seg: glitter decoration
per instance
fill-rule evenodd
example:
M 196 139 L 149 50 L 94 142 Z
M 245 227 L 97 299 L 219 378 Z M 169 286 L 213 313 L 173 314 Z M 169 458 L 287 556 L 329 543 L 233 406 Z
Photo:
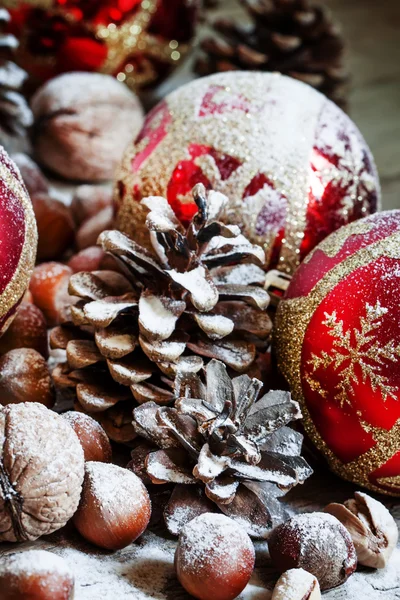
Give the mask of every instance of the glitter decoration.
M 342 228 L 328 237 L 313 250 L 296 272 L 286 294 L 277 311 L 275 338 L 279 366 L 289 383 L 294 397 L 302 406 L 305 429 L 311 439 L 328 460 L 333 470 L 340 476 L 377 492 L 400 496 L 400 310 L 398 301 L 400 290 L 400 210 L 373 215 Z
M 37 245 L 37 236 L 36 223 L 30 199 L 17 168 L 0 145 L 0 335 L 5 331 L 11 322 L 27 288 L 34 265 Z
M 133 89 L 156 85 L 178 65 L 189 50 L 194 33 L 199 4 L 199 0 L 5 0 L 5 6 L 9 8 L 12 18 L 11 31 L 21 40 L 17 58 L 28 72 L 35 83 L 43 82 L 58 74 L 70 71 L 96 71 L 113 75 Z
M 127 151 L 120 170 L 116 192 L 119 228 L 130 236 L 141 236 L 144 216 L 138 203 L 143 196 L 154 195 L 166 196 L 180 220 L 188 221 L 196 210 L 189 193 L 195 183 L 200 182 L 227 195 L 231 201 L 224 218 L 227 222 L 239 225 L 245 235 L 265 249 L 269 266 L 292 273 L 307 253 L 328 234 L 346 224 L 376 211 L 380 200 L 379 182 L 371 153 L 355 125 L 339 108 L 309 86 L 279 74 L 230 72 L 201 79 L 182 87 L 171 94 L 149 114 L 141 133 Z

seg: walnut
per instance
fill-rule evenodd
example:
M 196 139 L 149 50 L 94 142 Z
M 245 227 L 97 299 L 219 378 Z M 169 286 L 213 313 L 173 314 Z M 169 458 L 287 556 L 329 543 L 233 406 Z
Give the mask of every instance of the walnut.
M 69 73 L 55 78 L 39 89 L 32 99 L 32 110 L 34 114 L 33 141 L 35 154 L 39 162 L 59 175 L 68 179 L 87 181 L 98 181 L 111 179 L 127 145 L 139 132 L 143 123 L 143 109 L 137 97 L 126 86 L 110 76 L 94 73 Z
M 397 544 L 398 538 L 398 530 L 395 520 L 383 504 L 362 492 L 355 492 L 354 499 L 349 499 L 342 504 L 332 503 L 325 508 L 325 512 L 332 514 L 344 525 L 351 535 L 356 551 L 359 564 L 376 569 L 384 568 Z
M 2 442 L 0 450 L 0 541 L 31 541 L 63 527 L 76 511 L 80 498 L 84 473 L 84 461 L 83 450 L 75 433 L 66 421 L 60 416 L 37 403 L 10 404 L 0 410 L 0 438 Z

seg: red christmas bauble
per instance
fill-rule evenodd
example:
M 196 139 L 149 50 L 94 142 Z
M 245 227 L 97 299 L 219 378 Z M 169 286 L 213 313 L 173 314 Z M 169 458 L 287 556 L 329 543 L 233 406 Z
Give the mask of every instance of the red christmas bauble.
M 72 71 L 95 71 L 116 75 L 120 81 L 124 81 L 132 88 L 137 89 L 158 83 L 176 66 L 187 52 L 194 33 L 197 12 L 200 0 L 5 0 L 5 6 L 9 9 L 12 18 L 11 29 L 21 42 L 17 56 L 20 63 L 37 83 L 42 82 L 62 73 Z
M 240 226 L 251 240 L 264 246 L 269 264 L 292 273 L 304 256 L 321 240 L 339 227 L 376 211 L 380 197 L 379 182 L 371 153 L 355 125 L 339 108 L 312 88 L 293 79 L 277 74 L 263 73 L 231 72 L 200 79 L 174 91 L 149 114 L 142 131 L 132 146 L 127 150 L 120 173 L 116 192 L 119 228 L 132 236 L 140 235 L 144 215 L 138 203 L 143 196 L 156 195 L 166 196 L 180 220 L 188 221 L 197 209 L 190 193 L 194 184 L 199 182 L 226 194 L 230 201 L 225 219 Z
M 400 496 L 400 210 L 376 214 L 342 228 L 328 237 L 311 253 L 295 273 L 285 297 L 278 307 L 275 335 L 279 366 L 289 382 L 294 398 L 302 404 L 305 428 L 309 436 L 326 457 L 335 472 L 346 479 L 379 492 Z
M 0 335 L 2 335 L 14 317 L 17 308 L 29 284 L 30 277 L 34 267 L 37 245 L 37 234 L 36 223 L 31 202 L 20 174 L 16 166 L 0 145 Z

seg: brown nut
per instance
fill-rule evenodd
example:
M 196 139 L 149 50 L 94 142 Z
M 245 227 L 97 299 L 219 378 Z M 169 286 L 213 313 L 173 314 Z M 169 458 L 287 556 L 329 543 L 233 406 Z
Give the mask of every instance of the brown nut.
M 84 474 L 84 461 L 83 450 L 75 433 L 62 417 L 42 405 L 35 403 L 9 405 L 0 410 L 0 438 L 2 442 L 0 449 L 0 542 L 30 541 L 53 532 L 63 527 L 75 512 L 79 502 Z
M 51 377 L 46 360 L 35 350 L 28 348 L 20 348 L 8 352 L 0 357 L 0 404 L 4 406 L 11 404 L 15 404 L 29 402 L 39 403 L 49 408 L 53 407 L 55 400 L 55 394 Z
M 60 201 L 53 198 L 46 193 L 32 195 L 32 203 L 36 219 L 38 231 L 38 240 L 37 261 L 43 261 L 50 260 L 59 258 L 67 249 L 73 243 L 75 235 L 75 226 L 69 208 Z
M 357 566 L 357 561 L 355 549 L 349 533 L 341 523 L 334 517 L 328 514 L 315 512 L 296 516 L 274 529 L 268 541 L 271 559 L 275 567 L 282 573 L 294 568 L 302 568 L 314 575 L 318 579 L 321 590 L 326 590 L 342 584 L 355 570 Z
M 36 194 L 41 193 L 48 193 L 49 189 L 49 183 L 41 171 L 38 165 L 27 155 L 23 153 L 16 153 L 12 155 L 12 160 L 16 163 L 19 169 L 23 180 L 31 197 Z
M 113 222 L 113 208 L 110 206 L 101 210 L 100 212 L 84 221 L 80 227 L 76 235 L 76 244 L 78 249 L 81 250 L 89 247 L 90 246 L 96 245 L 99 235 L 106 230 L 112 228 Z
M 20 552 L 2 557 L 0 568 L 0 596 L 2 600 L 72 600 L 74 591 L 74 578 L 72 572 L 64 559 L 50 552 L 42 550 L 29 550 L 24 552 Z
M 30 283 L 30 291 L 32 294 L 34 304 L 40 308 L 45 316 L 48 326 L 52 327 L 65 321 L 67 317 L 67 311 L 69 306 L 73 300 L 68 291 L 69 279 L 73 272 L 71 268 L 61 263 L 55 262 L 43 263 L 35 268 Z
M 137 539 L 147 528 L 151 514 L 151 505 L 148 493 L 144 485 L 138 477 L 128 470 L 112 464 L 97 462 L 87 462 L 85 468 L 85 477 L 80 505 L 73 520 L 76 527 L 83 537 L 92 543 L 100 547 L 111 550 L 124 548 Z
M 85 461 L 111 462 L 112 450 L 107 434 L 99 423 L 90 416 L 80 412 L 70 411 L 62 415 L 74 430 L 80 440 L 84 453 Z
M 95 215 L 104 208 L 112 205 L 112 190 L 108 187 L 96 185 L 80 185 L 75 191 L 71 204 L 71 209 L 72 215 L 77 225 L 79 225 L 89 218 Z
M 384 568 L 397 544 L 398 538 L 398 528 L 393 517 L 383 504 L 363 492 L 355 492 L 354 499 L 350 499 L 341 504 L 331 503 L 324 510 L 336 517 L 346 528 L 350 534 L 356 550 L 358 561 L 361 565 L 377 569 Z
M 32 99 L 31 106 L 35 121 L 33 128 L 33 142 L 35 154 L 41 163 L 56 173 L 68 179 L 86 181 L 101 181 L 113 178 L 115 169 L 120 162 L 126 146 L 139 132 L 143 123 L 143 110 L 137 96 L 112 76 L 95 73 L 80 72 L 61 75 L 51 80 L 38 90 Z
M 318 581 L 315 576 L 300 568 L 289 570 L 282 574 L 277 582 L 273 592 L 271 600 L 321 600 L 321 595 Z
M 46 320 L 41 310 L 36 306 L 24 300 L 22 304 L 18 308 L 16 316 L 7 330 L 0 339 L 0 354 L 19 348 L 31 348 L 39 352 L 44 358 L 48 358 L 49 353 Z

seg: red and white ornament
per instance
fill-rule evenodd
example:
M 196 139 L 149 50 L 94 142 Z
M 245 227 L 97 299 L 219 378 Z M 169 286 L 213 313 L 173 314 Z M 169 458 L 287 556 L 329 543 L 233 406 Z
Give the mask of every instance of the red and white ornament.
M 36 223 L 30 199 L 18 169 L 0 145 L 0 335 L 5 331 L 15 315 L 16 310 L 29 284 L 29 280 L 34 266 L 37 246 L 37 234 Z
M 141 133 L 126 153 L 117 183 L 117 201 L 119 228 L 128 234 L 138 236 L 144 216 L 138 204 L 142 196 L 159 195 L 167 197 L 180 220 L 188 221 L 197 209 L 189 193 L 195 183 L 200 182 L 226 194 L 230 200 L 226 221 L 240 225 L 248 238 L 264 246 L 269 264 L 291 272 L 316 244 L 339 227 L 376 211 L 380 200 L 379 182 L 371 153 L 356 126 L 336 105 L 307 85 L 279 74 L 263 73 L 231 72 L 200 79 L 173 92 L 149 114 Z
M 349 225 L 332 234 L 311 253 L 296 272 L 284 299 L 278 308 L 275 330 L 276 344 L 279 366 L 289 382 L 294 398 L 301 403 L 305 428 L 310 438 L 327 458 L 333 470 L 340 476 L 376 491 L 400 496 L 400 210 L 376 214 Z
M 95 71 L 115 75 L 121 81 L 136 89 L 158 83 L 178 64 L 188 51 L 194 34 L 199 0 L 3 0 L 2 5 L 9 9 L 12 17 L 12 32 L 19 38 L 18 60 L 31 76 L 31 82 L 41 83 L 59 74 L 71 71 Z

